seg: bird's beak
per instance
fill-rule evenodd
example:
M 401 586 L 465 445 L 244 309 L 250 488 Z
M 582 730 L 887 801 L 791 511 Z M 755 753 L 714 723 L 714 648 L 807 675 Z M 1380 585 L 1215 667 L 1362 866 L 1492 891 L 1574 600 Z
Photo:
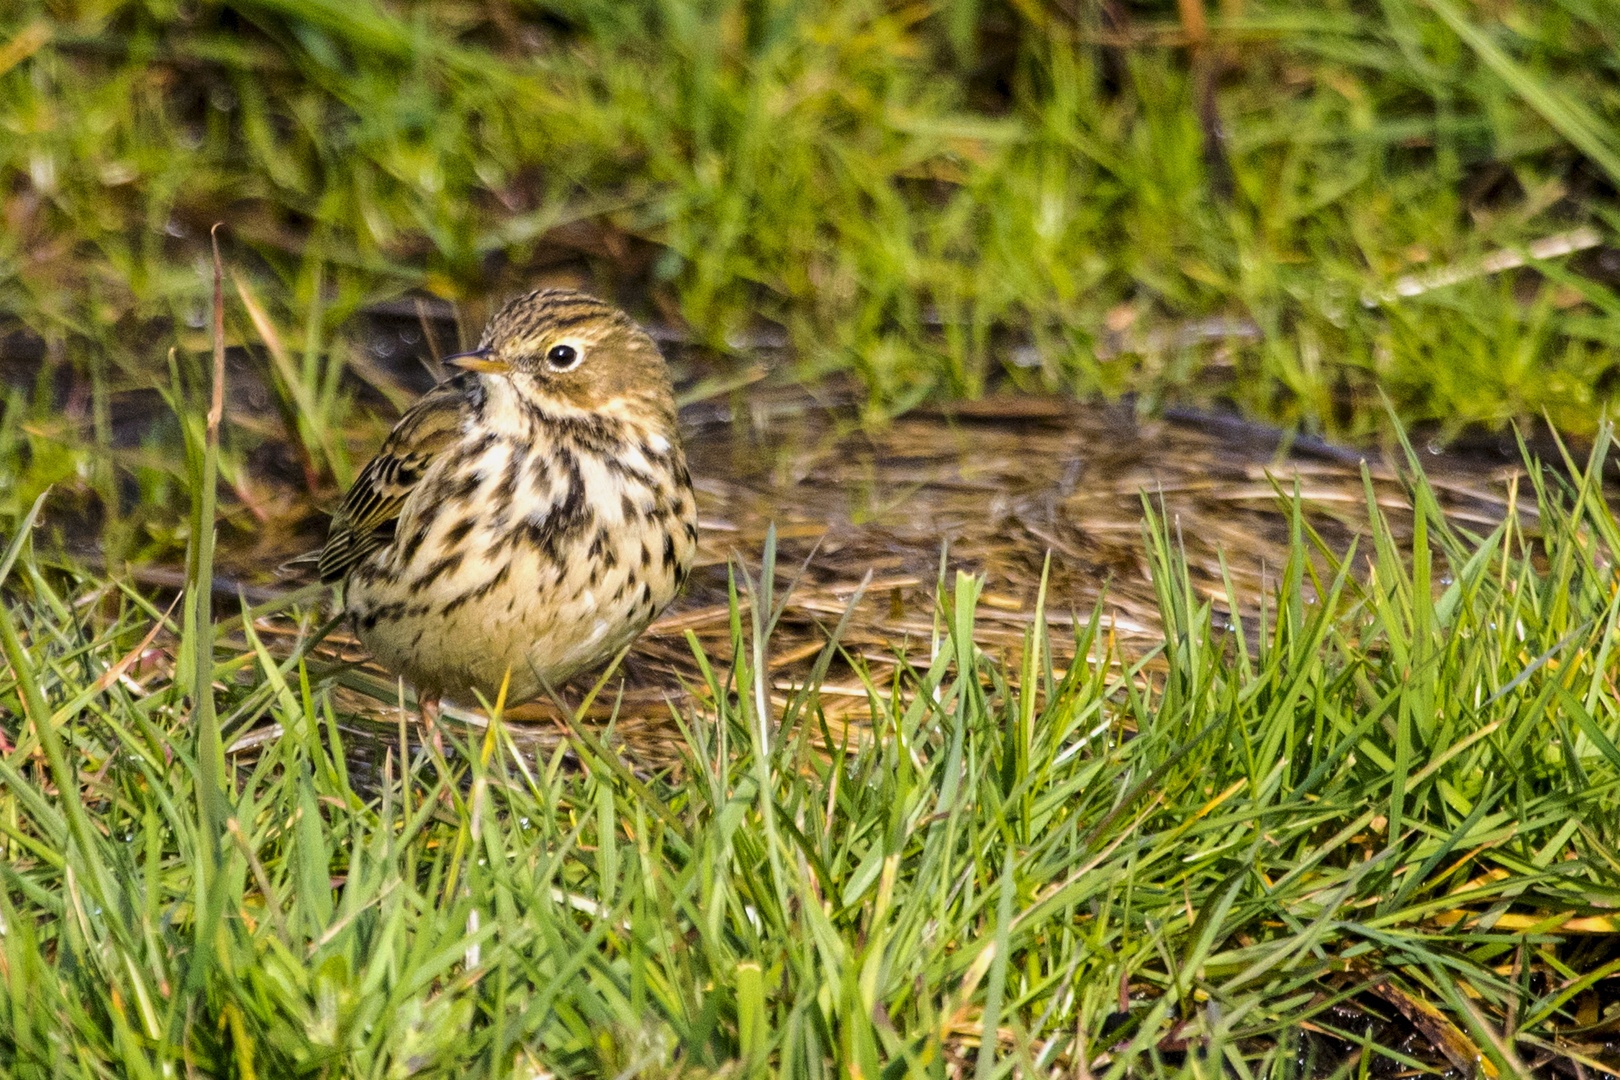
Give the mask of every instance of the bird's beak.
M 487 373 L 498 373 L 507 371 L 509 366 L 506 362 L 493 358 L 493 350 L 485 347 L 472 351 L 450 355 L 442 358 L 441 363 L 472 371 Z

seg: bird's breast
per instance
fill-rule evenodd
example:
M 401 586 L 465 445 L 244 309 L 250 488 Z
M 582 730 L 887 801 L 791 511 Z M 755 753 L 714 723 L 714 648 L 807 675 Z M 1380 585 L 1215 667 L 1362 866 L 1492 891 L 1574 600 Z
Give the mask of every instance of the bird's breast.
M 681 453 L 666 436 L 642 435 L 606 449 L 557 438 L 465 440 L 434 463 L 405 503 L 394 539 L 351 579 L 348 606 L 358 634 L 380 661 L 418 683 L 464 699 L 475 688 L 490 697 L 510 669 L 513 700 L 538 693 L 540 681 L 558 681 L 606 659 L 630 640 L 670 601 L 689 569 L 696 547 L 695 504 Z

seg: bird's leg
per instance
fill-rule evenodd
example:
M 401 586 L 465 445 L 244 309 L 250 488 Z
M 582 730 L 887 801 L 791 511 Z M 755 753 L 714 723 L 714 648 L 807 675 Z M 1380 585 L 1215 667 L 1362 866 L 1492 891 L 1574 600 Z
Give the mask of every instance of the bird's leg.
M 439 724 L 441 700 L 439 695 L 435 693 L 419 693 L 418 701 L 420 721 L 424 732 L 430 742 L 437 757 L 443 761 L 443 744 Z

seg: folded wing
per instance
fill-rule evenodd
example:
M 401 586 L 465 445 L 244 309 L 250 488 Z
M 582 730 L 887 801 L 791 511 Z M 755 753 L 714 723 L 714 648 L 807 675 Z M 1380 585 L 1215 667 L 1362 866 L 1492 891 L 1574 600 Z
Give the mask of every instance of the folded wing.
M 468 376 L 460 376 L 433 389 L 406 412 L 370 463 L 363 469 L 333 517 L 328 538 L 319 558 L 319 571 L 322 582 L 334 582 L 346 577 L 359 562 L 392 539 L 397 520 L 408 496 L 435 459 L 456 439 L 468 410 Z

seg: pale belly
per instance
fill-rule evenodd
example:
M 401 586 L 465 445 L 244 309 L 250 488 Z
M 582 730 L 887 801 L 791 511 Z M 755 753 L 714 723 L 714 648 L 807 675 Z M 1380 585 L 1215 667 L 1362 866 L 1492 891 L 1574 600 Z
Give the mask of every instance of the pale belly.
M 520 492 L 513 508 L 529 512 L 482 521 L 449 500 L 405 511 L 394 543 L 378 551 L 349 581 L 346 605 L 358 637 L 382 665 L 398 673 L 424 694 L 439 693 L 463 705 L 477 705 L 479 695 L 493 705 L 505 680 L 507 702 L 518 703 L 608 660 L 636 637 L 675 596 L 695 551 L 695 507 L 689 490 L 673 501 L 667 491 L 626 478 L 583 457 L 577 470 L 545 489 Z M 498 459 L 476 471 L 488 480 L 464 505 L 479 505 L 486 486 L 505 473 Z M 426 476 L 421 491 L 433 492 Z

